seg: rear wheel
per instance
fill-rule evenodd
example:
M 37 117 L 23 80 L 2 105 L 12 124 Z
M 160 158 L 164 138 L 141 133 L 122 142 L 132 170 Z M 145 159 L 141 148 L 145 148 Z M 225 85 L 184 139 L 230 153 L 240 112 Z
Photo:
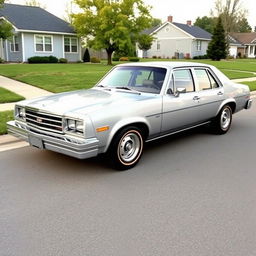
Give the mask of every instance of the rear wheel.
M 229 105 L 225 105 L 221 110 L 217 116 L 213 121 L 212 124 L 213 132 L 217 134 L 224 134 L 230 129 L 232 121 L 232 110 L 230 106 Z
M 114 168 L 120 170 L 124 170 L 129 169 L 135 166 L 138 162 L 142 154 L 144 145 L 144 141 L 143 134 L 141 130 L 135 127 L 130 126 L 123 129 L 119 132 L 117 134 L 114 138 L 111 144 L 109 151 L 110 162 Z

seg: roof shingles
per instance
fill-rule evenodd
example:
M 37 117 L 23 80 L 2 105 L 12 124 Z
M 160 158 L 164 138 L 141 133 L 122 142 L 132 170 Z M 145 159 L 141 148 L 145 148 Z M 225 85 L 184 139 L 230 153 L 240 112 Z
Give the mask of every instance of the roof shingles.
M 22 30 L 43 31 L 48 32 L 73 33 L 75 33 L 74 29 L 70 25 L 70 24 L 39 7 L 25 6 L 21 5 L 9 4 L 4 4 L 4 7 L 0 11 L 0 17 L 3 17 L 16 27 L 17 29 Z

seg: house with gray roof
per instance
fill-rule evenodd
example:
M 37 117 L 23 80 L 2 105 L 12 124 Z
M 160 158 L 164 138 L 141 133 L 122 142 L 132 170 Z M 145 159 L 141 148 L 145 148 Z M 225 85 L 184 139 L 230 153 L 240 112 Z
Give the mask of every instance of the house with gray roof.
M 14 36 L 9 40 L 0 40 L 0 57 L 5 60 L 11 62 L 27 62 L 28 58 L 35 56 L 54 56 L 58 58 L 65 58 L 70 62 L 75 62 L 81 60 L 81 41 L 74 30 L 70 25 L 70 24 L 39 7 L 10 4 L 4 4 L 3 8 L 0 9 L 0 20 L 5 20 L 12 25 Z
M 147 34 L 153 35 L 155 39 L 150 50 L 146 51 L 138 51 L 138 56 L 151 58 L 155 56 L 163 58 L 174 58 L 172 57 L 181 58 L 186 58 L 184 57 L 192 58 L 196 56 L 205 55 L 212 35 L 203 29 L 197 26 L 193 26 L 191 20 L 184 24 L 173 22 L 173 17 L 169 16 L 167 21 L 161 25 L 143 32 Z

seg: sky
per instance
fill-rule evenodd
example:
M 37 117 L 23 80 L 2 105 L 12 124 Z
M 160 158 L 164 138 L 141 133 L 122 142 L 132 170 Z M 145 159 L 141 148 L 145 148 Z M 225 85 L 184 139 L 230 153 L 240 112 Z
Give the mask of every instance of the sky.
M 198 16 L 210 16 L 210 10 L 214 8 L 214 4 L 215 0 L 144 0 L 144 2 L 152 7 L 151 13 L 154 18 L 160 18 L 163 22 L 167 20 L 167 16 L 172 15 L 174 22 L 184 23 L 188 20 L 192 20 L 193 23 Z M 65 17 L 65 11 L 68 4 L 72 0 L 36 0 L 46 7 L 47 11 L 48 11 L 61 18 Z M 256 5 L 255 0 L 242 0 L 242 7 L 248 10 L 248 14 L 247 18 L 253 30 L 256 25 Z M 8 3 L 20 4 L 24 4 L 27 0 L 9 0 Z

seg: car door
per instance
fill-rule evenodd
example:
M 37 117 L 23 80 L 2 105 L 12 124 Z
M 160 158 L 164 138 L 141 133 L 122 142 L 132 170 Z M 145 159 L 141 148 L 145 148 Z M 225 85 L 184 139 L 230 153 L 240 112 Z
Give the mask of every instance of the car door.
M 200 121 L 205 121 L 216 116 L 216 114 L 221 104 L 224 99 L 224 91 L 223 87 L 214 75 L 212 71 L 207 68 L 203 68 L 199 67 L 201 68 L 194 68 L 193 72 L 195 80 L 196 87 L 198 92 L 198 103 L 199 105 L 197 109 L 198 111 L 198 115 L 200 118 L 199 122 Z
M 195 89 L 195 85 L 191 69 L 189 68 L 180 68 L 178 69 L 174 69 L 172 74 L 172 78 L 169 85 L 167 92 L 163 97 L 163 108 L 162 125 L 161 130 L 162 134 L 167 133 L 184 128 L 197 124 L 200 119 L 198 115 L 198 93 Z M 184 92 L 177 95 L 177 89 L 184 89 Z

